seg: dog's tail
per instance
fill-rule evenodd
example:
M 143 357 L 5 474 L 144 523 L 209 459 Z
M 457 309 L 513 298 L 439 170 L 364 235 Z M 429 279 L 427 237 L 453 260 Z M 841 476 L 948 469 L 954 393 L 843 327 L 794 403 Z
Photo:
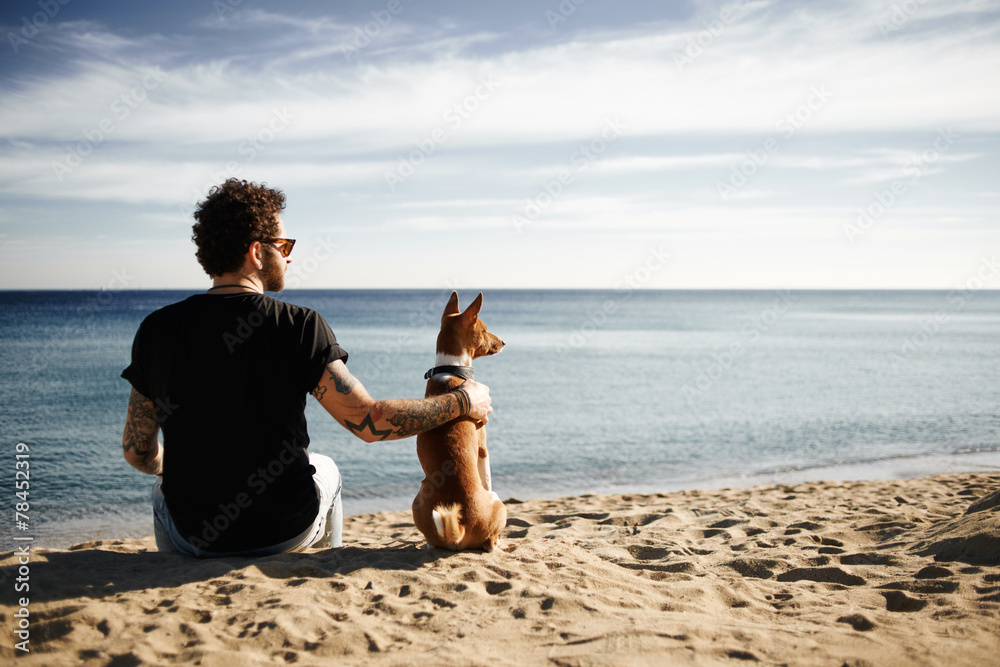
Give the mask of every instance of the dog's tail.
M 449 548 L 457 550 L 465 534 L 465 528 L 461 525 L 462 511 L 460 504 L 456 503 L 449 505 L 439 505 L 431 512 L 437 534 L 442 538 Z

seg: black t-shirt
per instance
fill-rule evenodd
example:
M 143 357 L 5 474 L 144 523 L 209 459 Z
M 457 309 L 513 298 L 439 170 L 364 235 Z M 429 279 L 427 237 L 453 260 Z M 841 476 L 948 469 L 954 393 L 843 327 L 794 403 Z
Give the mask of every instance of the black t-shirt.
M 304 411 L 308 393 L 317 385 L 328 362 L 348 359 L 325 320 L 313 310 L 281 302 L 269 296 L 245 293 L 226 295 L 199 294 L 151 313 L 141 324 L 133 342 L 132 361 L 122 374 L 139 393 L 153 401 L 163 434 L 164 461 L 162 490 L 171 516 L 180 534 L 196 547 L 215 552 L 241 551 L 278 544 L 303 532 L 317 516 L 318 502 L 306 451 L 309 441 Z

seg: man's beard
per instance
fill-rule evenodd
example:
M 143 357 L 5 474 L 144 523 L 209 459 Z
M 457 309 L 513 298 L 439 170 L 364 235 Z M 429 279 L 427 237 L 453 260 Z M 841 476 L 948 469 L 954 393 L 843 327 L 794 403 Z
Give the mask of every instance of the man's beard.
M 283 256 L 277 250 L 272 247 L 273 252 L 269 251 L 264 254 L 261 275 L 264 290 L 272 292 L 282 292 L 284 285 L 285 264 Z

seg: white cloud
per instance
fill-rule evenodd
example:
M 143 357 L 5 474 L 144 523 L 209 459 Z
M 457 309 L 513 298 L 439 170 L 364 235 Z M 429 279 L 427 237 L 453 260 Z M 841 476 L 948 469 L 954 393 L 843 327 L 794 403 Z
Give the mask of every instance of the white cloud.
M 718 31 L 723 10 L 717 4 L 686 23 L 661 23 L 610 32 L 579 32 L 559 42 L 532 43 L 527 36 L 471 31 L 444 22 L 427 29 L 406 10 L 378 31 L 350 63 L 344 55 L 360 25 L 327 16 L 307 17 L 248 7 L 221 17 L 201 16 L 200 29 L 214 35 L 210 56 L 194 36 L 118 34 L 94 22 L 61 23 L 38 43 L 65 64 L 47 75 L 13 76 L 0 103 L 0 192 L 48 205 L 58 200 L 149 205 L 148 225 L 166 227 L 209 188 L 228 174 L 263 181 L 335 204 L 355 233 L 387 228 L 446 234 L 460 224 L 483 233 L 512 230 L 511 217 L 558 170 L 569 168 L 572 150 L 597 136 L 608 119 L 617 118 L 627 127 L 616 142 L 530 225 L 527 234 L 634 230 L 675 235 L 695 243 L 789 242 L 828 244 L 855 209 L 871 200 L 872 185 L 897 179 L 943 127 L 953 127 L 963 140 L 922 169 L 921 176 L 933 175 L 937 197 L 954 202 L 947 215 L 903 200 L 863 243 L 897 234 L 926 243 L 996 214 L 997 198 L 985 181 L 967 183 L 942 175 L 998 162 L 989 140 L 1000 130 L 1000 95 L 991 83 L 1000 69 L 997 1 L 923 2 L 888 35 L 880 24 L 892 5 L 858 1 L 835 3 L 750 2 Z M 722 205 L 715 186 L 770 139 L 779 147 L 749 183 Z M 388 190 L 384 176 L 424 146 L 433 147 L 398 191 Z M 846 198 L 839 209 L 813 195 L 832 188 Z M 326 207 L 298 211 L 303 220 L 328 220 Z M 60 178 L 52 163 L 69 161 L 75 153 L 79 164 Z M 249 51 L 241 36 L 258 38 Z M 276 131 L 275 114 L 289 119 Z
M 828 172 L 848 170 L 850 175 L 838 179 L 838 184 L 851 185 L 863 185 L 886 182 L 902 178 L 909 180 L 947 171 L 946 165 L 960 163 L 985 157 L 983 152 L 965 153 L 945 153 L 923 148 L 916 148 L 911 151 L 882 149 L 874 151 L 863 151 L 857 154 L 841 156 L 821 155 L 776 155 L 773 159 L 774 166 L 789 169 L 805 169 Z
M 856 7 L 839 12 L 812 5 L 784 15 L 756 12 L 732 24 L 690 65 L 680 72 L 673 58 L 683 51 L 689 31 L 634 35 L 601 41 L 583 40 L 476 58 L 446 52 L 441 58 L 407 61 L 404 57 L 354 68 L 300 67 L 294 60 L 315 57 L 316 44 L 307 40 L 273 62 L 247 66 L 225 60 L 164 68 L 167 77 L 144 109 L 120 129 L 126 140 L 205 142 L 235 135 L 274 105 L 298 110 L 297 135 L 320 139 L 344 140 L 374 151 L 407 144 L 441 124 L 447 109 L 472 93 L 480 76 L 493 73 L 500 88 L 463 126 L 455 140 L 467 145 L 549 141 L 588 136 L 603 118 L 619 114 L 631 121 L 633 134 L 725 131 L 775 132 L 779 121 L 810 103 L 813 87 L 826 86 L 831 96 L 802 124 L 812 131 L 927 129 L 943 122 L 971 129 L 996 130 L 1000 125 L 1000 97 L 983 89 L 1000 65 L 1000 50 L 993 39 L 977 38 L 964 29 L 933 33 L 920 41 L 874 39 L 874 15 L 860 16 Z M 146 61 L 139 59 L 127 64 L 91 63 L 80 72 L 27 85 L 3 106 L 0 122 L 9 134 L 66 141 L 87 128 L 80 118 L 91 118 L 139 83 Z M 295 33 L 331 37 L 346 28 L 325 19 L 301 19 L 255 11 L 242 12 L 245 21 L 291 26 Z M 111 42 L 116 36 L 103 32 L 96 41 Z

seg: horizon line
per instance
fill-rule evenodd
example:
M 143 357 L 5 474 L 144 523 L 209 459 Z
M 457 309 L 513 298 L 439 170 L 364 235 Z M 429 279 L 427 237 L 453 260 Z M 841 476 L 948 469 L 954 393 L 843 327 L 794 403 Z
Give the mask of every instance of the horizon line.
M 628 289 L 603 287 L 456 287 L 324 287 L 294 288 L 277 292 L 264 291 L 271 295 L 295 292 L 332 291 L 443 291 L 447 290 L 536 291 L 653 292 L 735 291 L 750 292 L 792 291 L 797 292 L 940 292 L 968 291 L 981 292 L 1000 292 L 1000 288 L 936 287 L 666 287 L 637 287 Z M 102 288 L 24 287 L 0 287 L 0 293 L 27 292 L 77 292 L 86 293 L 97 292 L 120 293 L 205 291 L 205 287 L 155 287 L 108 289 Z

